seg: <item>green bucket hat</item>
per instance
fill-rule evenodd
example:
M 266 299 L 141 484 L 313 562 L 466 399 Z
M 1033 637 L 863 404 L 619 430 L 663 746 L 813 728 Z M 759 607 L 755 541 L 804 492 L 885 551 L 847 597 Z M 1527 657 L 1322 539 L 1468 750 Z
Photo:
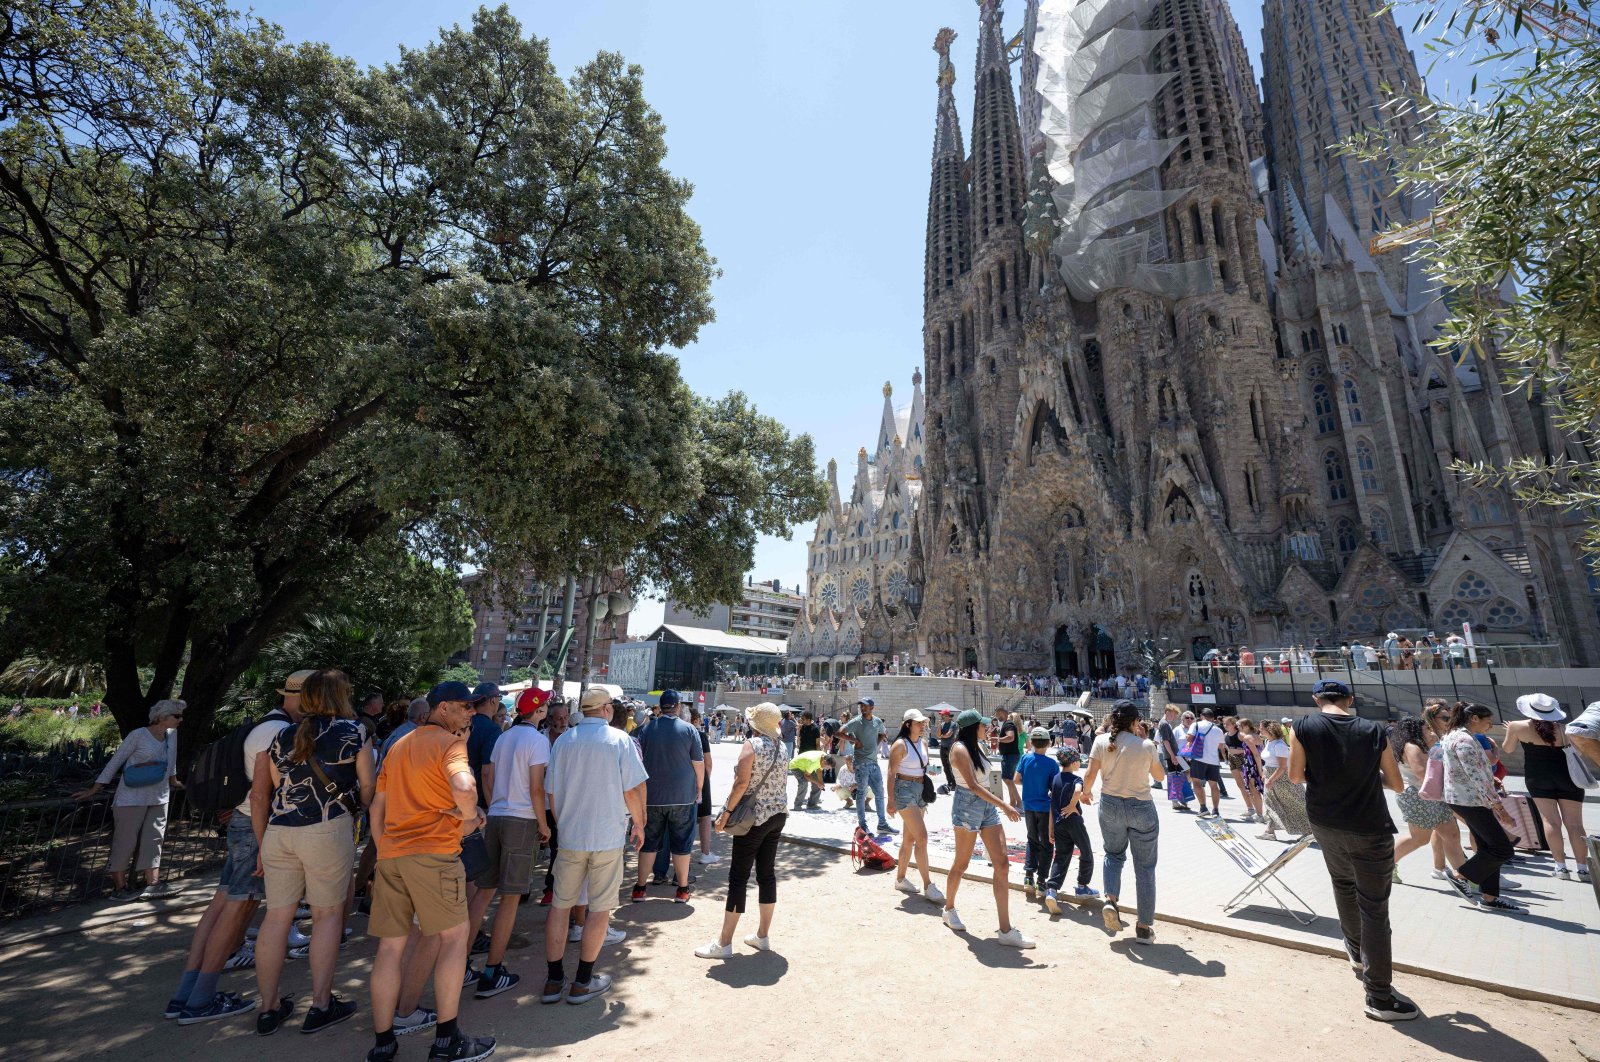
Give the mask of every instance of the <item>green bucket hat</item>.
M 976 710 L 968 709 L 960 713 L 955 720 L 955 729 L 960 730 L 976 723 L 986 725 L 990 722 Z

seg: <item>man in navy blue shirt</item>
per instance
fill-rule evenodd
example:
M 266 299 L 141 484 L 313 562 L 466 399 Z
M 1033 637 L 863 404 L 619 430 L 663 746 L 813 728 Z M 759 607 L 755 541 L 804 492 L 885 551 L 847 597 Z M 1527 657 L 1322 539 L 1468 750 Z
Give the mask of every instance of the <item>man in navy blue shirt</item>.
M 683 903 L 689 900 L 689 864 L 697 827 L 697 813 L 704 775 L 704 760 L 700 738 L 695 728 L 678 717 L 680 698 L 675 690 L 665 690 L 660 697 L 660 715 L 634 734 L 642 752 L 644 766 L 648 774 L 644 846 L 638 859 L 638 875 L 631 897 L 636 902 L 645 898 L 647 873 L 654 863 L 656 853 L 664 843 L 670 851 L 677 887 L 674 901 Z

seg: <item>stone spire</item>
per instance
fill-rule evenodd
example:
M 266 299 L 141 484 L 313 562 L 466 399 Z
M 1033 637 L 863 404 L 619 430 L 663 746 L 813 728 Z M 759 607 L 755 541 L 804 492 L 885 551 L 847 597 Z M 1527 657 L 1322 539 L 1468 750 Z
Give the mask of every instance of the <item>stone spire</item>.
M 969 197 L 964 175 L 965 151 L 953 90 L 955 72 L 949 57 L 950 46 L 957 36 L 953 30 L 945 27 L 937 36 L 933 49 L 940 55 L 938 107 L 927 224 L 925 272 L 925 301 L 931 303 L 943 292 L 953 289 L 961 276 L 970 270 L 971 260 Z
M 1001 24 L 1001 0 L 979 0 L 981 19 L 977 65 L 972 148 L 972 194 L 976 209 L 974 213 L 974 249 L 980 253 L 985 245 L 1014 225 L 1019 233 L 1026 200 L 1026 172 L 1021 131 Z
M 1409 202 L 1385 164 L 1327 149 L 1358 134 L 1375 138 L 1386 146 L 1385 156 L 1400 156 L 1421 132 L 1418 108 L 1405 97 L 1421 94 L 1421 77 L 1393 15 L 1375 0 L 1352 6 L 1341 0 L 1266 0 L 1263 6 L 1263 76 L 1269 156 L 1279 185 L 1293 187 L 1313 226 L 1312 236 L 1326 248 L 1331 206 L 1347 218 L 1361 242 L 1392 224 L 1426 216 L 1428 205 Z M 1392 289 L 1404 297 L 1408 276 L 1403 253 L 1379 262 Z

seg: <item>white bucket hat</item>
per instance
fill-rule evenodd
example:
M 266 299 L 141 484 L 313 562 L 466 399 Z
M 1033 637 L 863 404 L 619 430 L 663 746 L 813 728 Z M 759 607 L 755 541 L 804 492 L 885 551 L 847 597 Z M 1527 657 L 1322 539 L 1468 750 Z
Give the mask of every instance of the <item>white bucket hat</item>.
M 1532 693 L 1519 696 L 1516 701 L 1517 708 L 1526 717 L 1537 720 L 1551 722 L 1565 722 L 1566 714 L 1554 698 L 1544 693 Z

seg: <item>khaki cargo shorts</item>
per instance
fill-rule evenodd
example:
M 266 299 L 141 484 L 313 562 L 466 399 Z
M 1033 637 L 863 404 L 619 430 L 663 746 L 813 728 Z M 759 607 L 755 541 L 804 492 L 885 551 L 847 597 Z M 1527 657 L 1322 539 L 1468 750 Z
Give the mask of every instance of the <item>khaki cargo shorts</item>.
M 401 937 L 409 934 L 414 916 L 424 935 L 432 935 L 464 923 L 468 917 L 465 870 L 458 855 L 426 853 L 378 859 L 374 873 L 373 894 L 368 932 L 375 937 Z

